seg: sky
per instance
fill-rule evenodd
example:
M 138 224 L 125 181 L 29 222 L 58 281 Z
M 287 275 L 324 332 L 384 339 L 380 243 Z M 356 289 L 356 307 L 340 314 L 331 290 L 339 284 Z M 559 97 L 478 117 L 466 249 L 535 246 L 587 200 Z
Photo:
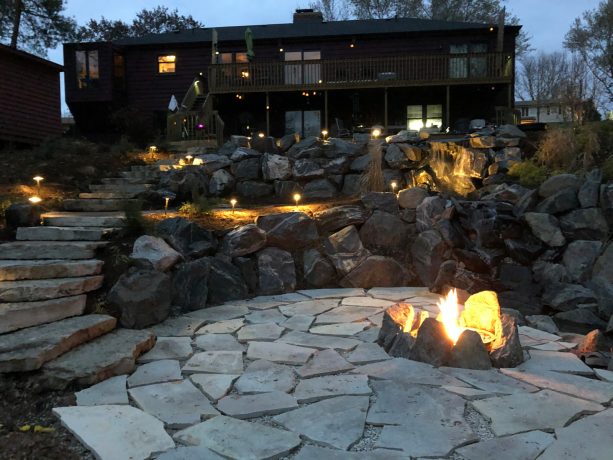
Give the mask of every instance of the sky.
M 78 24 L 84 24 L 91 18 L 99 19 L 102 15 L 109 19 L 121 19 L 129 23 L 137 12 L 144 8 L 152 8 L 161 3 L 171 9 L 177 8 L 181 14 L 190 15 L 204 23 L 206 27 L 282 23 L 291 22 L 293 11 L 299 7 L 307 7 L 309 0 L 198 0 L 157 0 L 152 1 L 136 0 L 106 0 L 102 1 L 80 0 L 67 0 L 66 14 L 75 18 Z M 532 45 L 536 50 L 549 52 L 562 50 L 564 37 L 574 19 L 589 9 L 593 9 L 599 4 L 599 0 L 508 0 L 506 4 L 508 9 L 520 19 L 520 23 L 532 38 Z M 48 52 L 48 58 L 53 61 L 62 64 L 63 60 L 61 46 Z M 63 111 L 67 110 L 63 102 Z

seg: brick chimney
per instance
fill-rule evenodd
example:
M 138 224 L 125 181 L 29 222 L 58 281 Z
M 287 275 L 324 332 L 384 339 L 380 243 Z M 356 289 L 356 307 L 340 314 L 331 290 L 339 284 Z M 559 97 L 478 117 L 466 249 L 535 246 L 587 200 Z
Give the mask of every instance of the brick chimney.
M 303 23 L 307 22 L 311 23 L 316 22 L 323 22 L 323 16 L 321 12 L 310 9 L 297 9 L 293 15 L 293 23 Z

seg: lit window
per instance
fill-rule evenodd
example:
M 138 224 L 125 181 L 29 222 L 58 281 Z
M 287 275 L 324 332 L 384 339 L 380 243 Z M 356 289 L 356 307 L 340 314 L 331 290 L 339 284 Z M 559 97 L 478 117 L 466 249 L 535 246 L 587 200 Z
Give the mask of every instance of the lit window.
M 81 89 L 89 87 L 95 84 L 99 78 L 99 69 L 98 50 L 89 50 L 87 51 L 76 51 L 76 67 L 78 86 Z
M 162 56 L 158 56 L 158 73 L 162 74 L 167 73 L 175 73 L 176 69 L 176 55 L 164 55 Z

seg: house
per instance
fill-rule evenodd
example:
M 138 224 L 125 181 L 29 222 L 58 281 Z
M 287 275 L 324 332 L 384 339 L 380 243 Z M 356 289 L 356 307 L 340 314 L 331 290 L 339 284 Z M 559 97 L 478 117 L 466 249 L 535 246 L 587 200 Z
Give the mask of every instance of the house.
M 129 106 L 152 116 L 163 130 L 168 128 L 169 137 L 192 139 L 225 126 L 225 134 L 266 133 L 275 136 L 296 132 L 304 136 L 317 135 L 324 129 L 333 135 L 380 125 L 388 132 L 434 126 L 440 129 L 467 124 L 472 117 L 495 120 L 497 115 L 512 112 L 514 88 L 515 40 L 521 27 L 490 24 L 452 22 L 407 18 L 325 22 L 318 11 L 297 9 L 292 23 L 193 29 L 100 43 L 71 43 L 63 45 L 66 71 L 66 100 L 80 130 L 85 131 L 108 126 L 109 115 L 119 108 Z M 180 115 L 167 119 L 170 101 L 180 106 Z
M 61 116 L 60 87 L 59 73 L 63 70 L 63 66 L 22 51 L 0 44 L 0 143 L 38 144 L 45 139 L 62 135 Z
M 564 104 L 558 101 L 544 101 L 540 103 L 533 101 L 516 101 L 515 104 L 516 109 L 521 112 L 521 119 L 522 123 L 562 123 L 568 121 L 570 117 L 570 111 Z

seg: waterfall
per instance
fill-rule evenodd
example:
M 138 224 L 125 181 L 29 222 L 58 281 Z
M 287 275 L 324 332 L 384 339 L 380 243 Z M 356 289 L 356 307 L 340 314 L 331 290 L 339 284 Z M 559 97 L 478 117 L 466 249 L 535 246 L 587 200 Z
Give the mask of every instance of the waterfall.
M 480 153 L 452 142 L 442 142 L 432 141 L 430 144 L 430 154 L 429 165 L 432 170 L 443 187 L 452 192 L 465 196 L 476 190 L 471 178 L 481 178 L 483 175 L 483 171 L 487 164 L 487 155 L 484 153 Z

